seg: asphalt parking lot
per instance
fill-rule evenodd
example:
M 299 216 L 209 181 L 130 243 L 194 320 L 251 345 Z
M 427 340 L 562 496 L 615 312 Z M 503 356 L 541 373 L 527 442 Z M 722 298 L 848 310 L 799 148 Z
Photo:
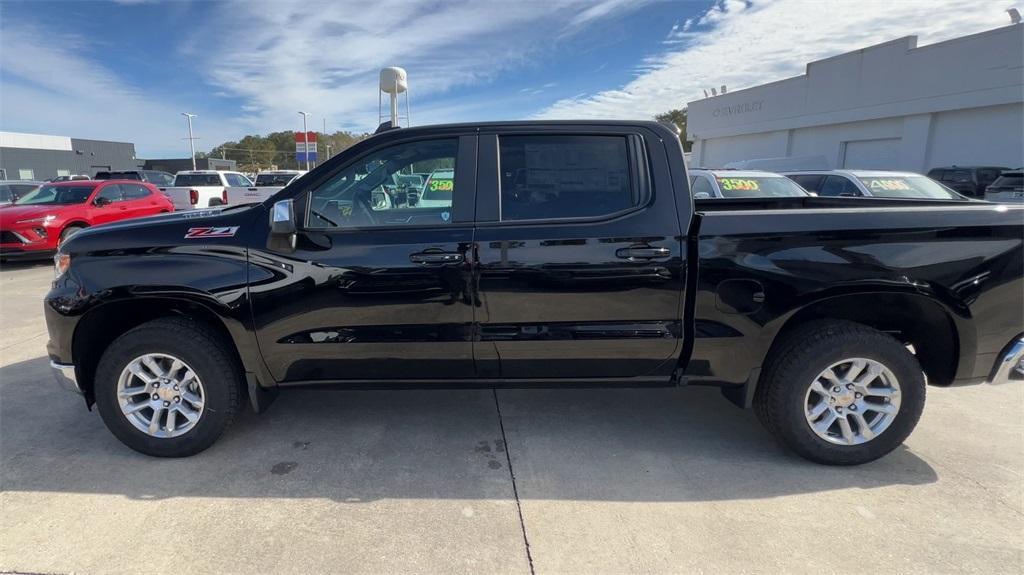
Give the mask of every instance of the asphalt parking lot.
M 186 460 L 160 460 L 139 455 L 122 446 L 77 397 L 55 387 L 48 371 L 41 301 L 53 273 L 49 265 L 9 264 L 0 273 L 0 571 L 51 573 L 328 573 L 666 573 L 781 572 L 1022 573 L 1024 559 L 1024 386 L 931 389 L 924 417 L 906 446 L 878 462 L 854 468 L 831 468 L 808 463 L 782 450 L 762 431 L 751 413 L 734 409 L 710 389 L 440 391 L 297 391 L 283 394 L 266 415 L 244 413 L 224 438 L 208 451 Z

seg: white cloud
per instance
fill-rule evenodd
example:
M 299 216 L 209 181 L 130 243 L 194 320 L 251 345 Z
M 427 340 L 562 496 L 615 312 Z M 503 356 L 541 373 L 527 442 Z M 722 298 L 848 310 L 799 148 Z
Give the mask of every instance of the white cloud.
M 665 40 L 666 50 L 646 57 L 637 67 L 637 76 L 625 85 L 591 94 L 560 100 L 537 114 L 541 118 L 644 118 L 683 105 L 702 96 L 702 89 L 724 85 L 735 90 L 802 74 L 808 62 L 909 35 L 917 35 L 919 46 L 1009 24 L 1003 4 L 981 3 L 969 10 L 961 0 L 827 2 L 808 0 L 720 0 L 696 21 L 673 26 Z
M 243 100 L 249 113 L 239 119 L 257 132 L 292 128 L 298 121 L 297 109 L 309 110 L 318 125 L 326 116 L 331 124 L 358 130 L 373 129 L 377 123 L 377 75 L 381 67 L 399 65 L 408 70 L 411 101 L 416 113 L 418 99 L 444 94 L 446 99 L 462 100 L 460 91 L 487 84 L 508 71 L 528 67 L 562 38 L 576 34 L 589 23 L 641 8 L 648 0 L 605 0 L 597 3 L 585 0 L 554 0 L 546 2 L 491 2 L 451 1 L 436 3 L 393 1 L 358 4 L 294 1 L 273 3 L 273 9 L 253 10 L 251 3 L 239 1 L 219 5 L 211 22 L 194 29 L 186 57 L 217 55 L 208 59 L 208 80 L 217 90 Z M 534 95 L 552 86 L 542 86 L 523 93 Z
M 183 155 L 187 149 L 184 145 L 176 146 L 184 135 L 184 120 L 176 109 L 163 99 L 144 94 L 140 88 L 127 83 L 109 70 L 86 57 L 91 45 L 87 39 L 24 25 L 20 26 L 5 25 L 0 36 L 0 123 L 7 129 L 88 138 L 134 142 L 140 157 L 147 151 L 172 152 L 179 148 L 175 155 Z

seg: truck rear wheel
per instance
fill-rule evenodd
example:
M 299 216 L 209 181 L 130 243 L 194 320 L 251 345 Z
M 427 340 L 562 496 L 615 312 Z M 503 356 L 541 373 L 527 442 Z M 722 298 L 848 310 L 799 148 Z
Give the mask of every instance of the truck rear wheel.
M 812 322 L 793 331 L 773 349 L 755 396 L 755 410 L 763 425 L 788 447 L 803 457 L 819 463 L 835 465 L 855 465 L 878 459 L 902 444 L 915 427 L 923 410 L 926 386 L 921 369 L 915 357 L 898 341 L 887 334 L 853 322 L 832 320 Z
M 105 351 L 97 367 L 94 391 L 99 412 L 108 429 L 127 446 L 144 454 L 162 457 L 181 457 L 195 454 L 211 446 L 230 425 L 238 408 L 241 373 L 236 361 L 221 337 L 207 326 L 185 318 L 162 318 L 145 323 L 120 336 Z

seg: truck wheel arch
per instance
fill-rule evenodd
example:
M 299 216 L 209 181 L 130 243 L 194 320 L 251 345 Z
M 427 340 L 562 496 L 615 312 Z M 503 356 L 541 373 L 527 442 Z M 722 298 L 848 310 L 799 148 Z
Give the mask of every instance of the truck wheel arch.
M 931 384 L 950 385 L 955 378 L 963 351 L 974 353 L 974 340 L 957 321 L 951 311 L 937 299 L 920 294 L 895 291 L 863 292 L 829 296 L 812 301 L 780 319 L 779 327 L 773 331 L 766 328 L 761 346 L 766 351 L 762 357 L 762 365 L 774 352 L 775 345 L 784 340 L 787 334 L 810 321 L 829 319 L 850 321 L 892 334 L 905 343 L 913 346 L 914 352 Z M 760 366 L 755 366 L 747 383 L 739 388 L 723 388 L 723 394 L 731 401 L 742 407 L 750 407 L 760 376 Z
M 163 317 L 184 316 L 205 324 L 225 340 L 239 366 L 244 366 L 235 342 L 223 320 L 212 310 L 196 302 L 177 298 L 147 297 L 106 302 L 88 311 L 79 322 L 75 329 L 72 341 L 72 355 L 87 402 L 91 405 L 93 401 L 93 386 L 96 369 L 104 350 L 120 335 L 144 323 Z

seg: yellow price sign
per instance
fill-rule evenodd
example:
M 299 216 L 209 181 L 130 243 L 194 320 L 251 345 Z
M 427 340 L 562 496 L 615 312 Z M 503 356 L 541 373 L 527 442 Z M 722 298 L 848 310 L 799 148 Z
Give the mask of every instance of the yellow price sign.
M 756 191 L 760 189 L 758 180 L 738 178 L 719 178 L 718 180 L 721 188 L 724 190 L 733 191 Z
M 454 184 L 453 180 L 449 179 L 434 179 L 430 181 L 429 186 L 430 191 L 436 191 L 449 192 L 453 191 Z

